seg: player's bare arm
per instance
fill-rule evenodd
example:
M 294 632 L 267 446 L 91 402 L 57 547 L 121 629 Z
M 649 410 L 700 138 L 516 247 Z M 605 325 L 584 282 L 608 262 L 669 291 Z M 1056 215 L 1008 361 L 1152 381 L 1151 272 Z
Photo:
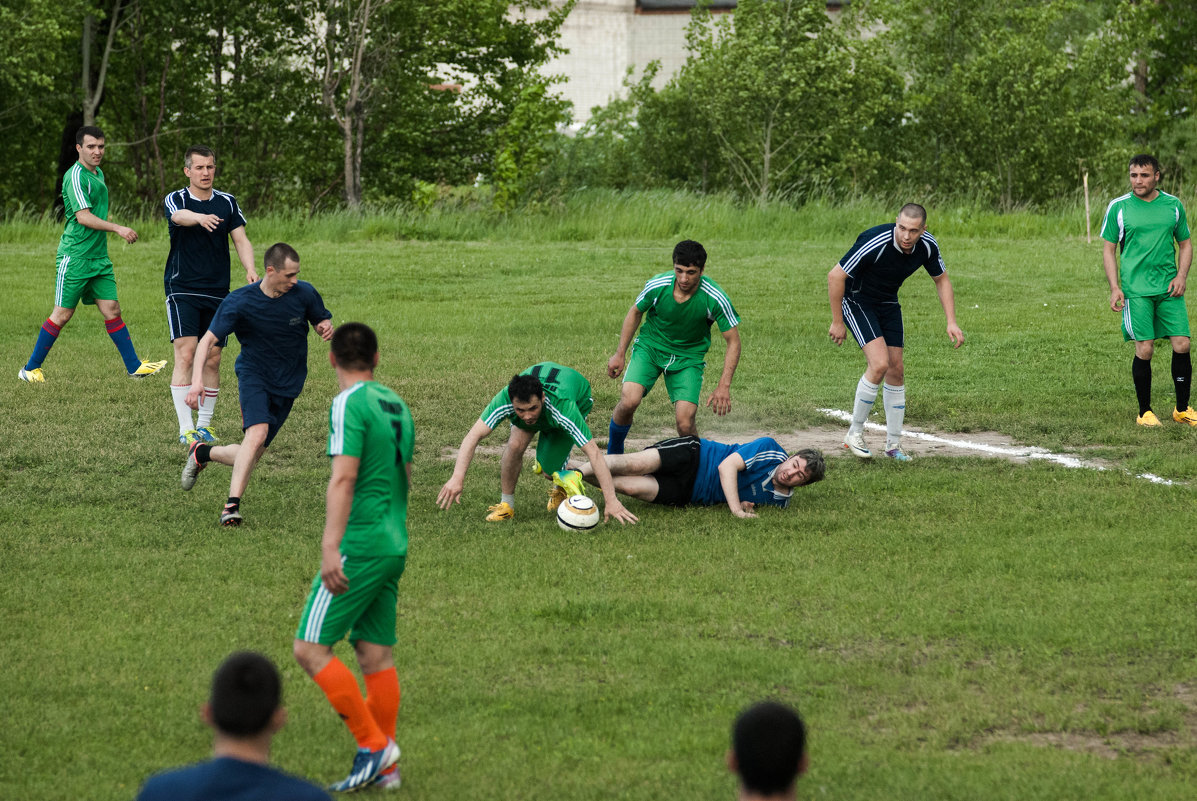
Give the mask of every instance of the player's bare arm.
M 733 515 L 740 518 L 753 518 L 757 517 L 752 504 L 745 504 L 740 501 L 738 489 L 738 474 L 746 468 L 746 464 L 739 454 L 733 453 L 723 460 L 718 467 L 718 474 L 727 504 Z
M 843 317 L 842 303 L 846 287 L 847 275 L 838 263 L 828 274 L 828 292 L 831 311 L 831 324 L 829 330 L 829 337 L 836 346 L 842 345 L 846 338 L 847 332 Z
M 79 209 L 75 214 L 75 218 L 78 223 L 90 229 L 115 233 L 129 243 L 135 243 L 138 239 L 138 234 L 134 229 L 101 219 L 88 209 Z
M 609 359 L 607 372 L 610 378 L 618 378 L 623 372 L 626 362 L 626 352 L 640 325 L 644 314 L 633 303 L 621 326 L 619 341 L 615 354 Z
M 239 260 L 245 270 L 247 283 L 252 283 L 260 279 L 255 267 L 253 246 L 246 234 L 243 226 L 239 226 L 231 232 L 230 236 Z
M 1190 238 L 1178 243 L 1177 276 L 1169 283 L 1169 295 L 1173 297 L 1180 297 L 1184 295 L 1187 282 L 1187 275 L 1191 266 L 1192 258 L 1192 242 Z
M 170 220 L 175 224 L 184 227 L 200 226 L 209 232 L 215 231 L 223 219 L 214 214 L 201 214 L 185 209 L 180 209 L 172 213 Z
M 606 462 L 605 454 L 601 453 L 595 441 L 591 439 L 581 447 L 588 459 L 593 469 L 594 476 L 604 496 L 604 521 L 608 521 L 613 517 L 623 524 L 638 522 L 638 518 L 623 506 L 617 497 L 611 472 Z
M 460 503 L 464 485 L 464 478 L 479 443 L 494 430 L 479 418 L 467 433 L 460 446 L 452 476 L 442 487 L 437 496 L 437 504 L 443 510 L 447 510 L 454 503 Z
M 331 474 L 326 496 L 326 519 L 321 541 L 321 579 L 325 588 L 334 596 L 342 594 L 350 588 L 341 563 L 340 547 L 351 511 L 355 486 L 360 465 L 359 457 L 338 454 L 333 456 Z
M 1117 242 L 1103 241 L 1103 266 L 1110 289 L 1110 308 L 1116 312 L 1121 312 L 1125 305 L 1125 299 L 1120 286 L 1118 270 L 1117 253 Z
M 946 331 L 955 348 L 959 348 L 963 344 L 964 338 L 963 332 L 958 325 L 956 320 L 953 288 L 947 273 L 943 272 L 938 276 L 934 277 L 937 293 L 947 321 Z
M 193 361 L 191 386 L 187 394 L 185 401 L 190 408 L 198 410 L 199 406 L 199 399 L 204 389 L 203 376 L 203 369 L 212 348 L 216 346 L 217 338 L 209 329 L 197 344 Z
M 723 370 L 718 385 L 708 400 L 707 405 L 719 416 L 723 416 L 730 412 L 731 408 L 730 386 L 741 355 L 741 340 L 736 326 L 723 333 L 726 345 Z

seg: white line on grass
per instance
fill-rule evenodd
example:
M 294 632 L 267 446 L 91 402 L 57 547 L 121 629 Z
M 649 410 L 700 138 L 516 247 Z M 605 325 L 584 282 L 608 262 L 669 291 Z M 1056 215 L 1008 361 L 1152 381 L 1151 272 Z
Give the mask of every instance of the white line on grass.
M 998 446 L 964 440 L 952 439 L 922 432 L 904 429 L 901 435 L 919 440 L 943 444 L 966 450 L 972 450 L 997 456 L 1049 461 L 1069 468 L 1080 468 L 1102 471 L 1109 470 L 1105 466 L 1070 455 L 1053 453 L 1043 448 L 1032 446 L 1012 447 Z M 1185 484 L 1186 482 L 1173 481 L 1150 473 L 1135 474 L 1128 471 L 1123 471 L 1128 475 L 1147 480 L 1153 483 L 1170 486 Z M 828 416 L 846 422 L 851 421 L 851 414 L 841 410 L 823 408 L 817 410 Z M 877 431 L 885 431 L 885 426 L 876 423 L 866 422 L 864 427 Z

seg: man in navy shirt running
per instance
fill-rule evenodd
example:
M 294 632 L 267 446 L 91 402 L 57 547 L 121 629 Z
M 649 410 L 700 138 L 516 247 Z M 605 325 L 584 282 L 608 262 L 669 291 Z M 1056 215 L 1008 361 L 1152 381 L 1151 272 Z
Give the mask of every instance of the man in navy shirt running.
M 857 457 L 869 458 L 873 455 L 863 441 L 863 427 L 882 383 L 887 429 L 885 456 L 902 462 L 910 459 L 900 446 L 905 407 L 904 367 L 903 362 L 904 329 L 897 291 L 904 281 L 922 266 L 933 279 L 947 321 L 946 332 L 957 349 L 965 338 L 956 321 L 953 290 L 936 241 L 926 229 L 926 209 L 913 202 L 902 207 L 895 223 L 876 226 L 861 233 L 850 250 L 827 275 L 832 321 L 828 334 L 835 345 L 843 344 L 848 328 L 866 356 L 867 368 L 857 385 L 852 418 L 844 446 Z
M 219 389 L 219 363 L 226 340 L 219 340 L 211 350 L 203 371 L 204 388 L 200 401 L 198 418 L 193 425 L 192 410 L 185 401 L 190 385 L 193 361 L 199 338 L 207 329 L 220 303 L 229 292 L 230 266 L 229 243 L 231 239 L 249 284 L 258 280 L 252 244 L 245 233 L 246 220 L 233 195 L 213 189 L 216 156 L 210 148 L 197 145 L 189 148 L 184 155 L 184 171 L 190 186 L 171 193 L 164 201 L 164 212 L 168 222 L 170 246 L 164 277 L 169 332 L 175 355 L 170 391 L 178 420 L 180 442 L 189 445 L 198 439 L 208 444 L 215 441 L 211 421 Z
M 182 473 L 181 486 L 188 491 L 209 460 L 233 467 L 228 500 L 219 518 L 222 526 L 241 525 L 240 501 L 254 467 L 287 418 L 295 398 L 301 393 L 307 374 L 307 332 L 310 323 L 325 342 L 332 338 L 331 312 L 325 308 L 321 296 L 311 284 L 298 280 L 299 254 L 289 245 L 279 242 L 268 249 L 264 258 L 265 274 L 261 280 L 233 291 L 222 301 L 208 329 L 197 346 L 192 373 L 192 383 L 185 402 L 196 409 L 203 389 L 203 370 L 211 347 L 233 332 L 242 346 L 236 364 L 244 437 L 241 443 L 214 447 L 199 441 L 192 443 Z
M 725 444 L 691 435 L 662 440 L 637 453 L 613 455 L 605 454 L 603 458 L 613 478 L 616 491 L 650 503 L 674 506 L 727 504 L 733 515 L 743 518 L 757 517 L 753 509 L 759 505 L 788 506 L 793 488 L 822 480 L 825 473 L 825 463 L 820 450 L 802 449 L 790 456 L 774 438 L 763 437 L 744 444 Z M 592 463 L 576 466 L 588 483 L 597 484 Z

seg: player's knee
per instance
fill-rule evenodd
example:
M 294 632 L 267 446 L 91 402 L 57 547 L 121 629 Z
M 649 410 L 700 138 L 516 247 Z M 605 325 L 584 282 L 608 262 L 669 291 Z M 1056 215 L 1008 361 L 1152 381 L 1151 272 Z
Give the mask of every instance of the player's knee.
M 1180 354 L 1190 353 L 1191 342 L 1188 337 L 1177 337 L 1172 339 L 1172 346 L 1173 352 Z
M 697 431 L 696 423 L 694 418 L 677 418 L 677 431 L 679 436 L 697 436 Z

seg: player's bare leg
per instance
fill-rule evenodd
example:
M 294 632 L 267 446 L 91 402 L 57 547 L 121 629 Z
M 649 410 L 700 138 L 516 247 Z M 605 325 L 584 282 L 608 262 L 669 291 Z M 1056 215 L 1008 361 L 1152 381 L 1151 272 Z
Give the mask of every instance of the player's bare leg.
M 695 403 L 679 400 L 674 405 L 677 432 L 679 436 L 697 436 L 696 418 L 698 407 Z
M 265 442 L 269 429 L 269 423 L 260 423 L 251 426 L 245 430 L 243 439 L 239 446 L 224 446 L 212 449 L 209 456 L 215 461 L 217 451 L 236 447 L 232 464 L 233 468 L 229 493 L 230 497 L 240 498 L 245 490 L 253 470 L 265 450 Z
M 631 425 L 636 410 L 642 401 L 646 392 L 646 387 L 630 381 L 625 381 L 621 386 L 620 399 L 612 413 L 612 419 L 616 424 L 625 426 Z
M 533 433 L 512 425 L 510 437 L 501 459 L 500 485 L 501 491 L 505 496 L 514 494 L 519 474 L 522 468 L 524 455 L 531 441 Z
M 613 477 L 626 476 L 644 476 L 654 472 L 661 467 L 660 451 L 655 448 L 649 448 L 642 451 L 630 454 L 605 455 L 604 460 Z M 579 462 L 571 465 L 572 469 L 578 470 L 586 481 L 597 486 L 594 476 L 594 467 L 588 462 Z

